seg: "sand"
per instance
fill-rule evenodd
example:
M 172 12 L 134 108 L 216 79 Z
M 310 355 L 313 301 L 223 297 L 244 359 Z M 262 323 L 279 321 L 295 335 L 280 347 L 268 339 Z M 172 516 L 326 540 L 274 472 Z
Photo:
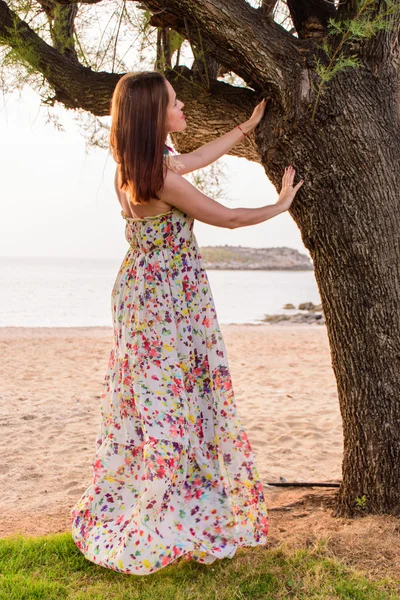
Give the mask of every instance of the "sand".
M 0 525 L 0 537 L 22 528 L 27 533 L 40 531 L 40 522 L 47 519 L 46 532 L 51 530 L 51 516 L 65 514 L 64 526 L 68 528 L 68 512 L 90 482 L 99 414 L 99 401 L 109 353 L 113 343 L 111 327 L 75 328 L 21 328 L 10 327 L 0 329 L 1 363 L 0 469 L 2 521 Z M 237 407 L 255 454 L 257 467 L 263 484 L 279 481 L 282 476 L 286 481 L 339 481 L 341 471 L 342 427 L 325 326 L 289 325 L 226 325 L 221 327 L 227 348 Z
M 386 516 L 369 516 L 352 519 L 334 518 L 336 489 L 312 488 L 281 488 L 267 485 L 284 477 L 287 481 L 338 482 L 341 476 L 342 444 L 342 428 L 335 381 L 331 365 L 326 327 L 313 325 L 263 325 L 226 325 L 221 327 L 226 344 L 238 412 L 246 428 L 263 485 L 269 516 L 269 532 L 266 550 L 283 543 L 293 547 L 319 547 L 321 539 L 325 540 L 324 551 L 372 577 L 387 575 L 398 578 L 400 566 L 400 526 L 398 518 Z M 103 380 L 112 343 L 112 329 L 108 327 L 84 328 L 0 328 L 0 347 L 2 359 L 0 366 L 0 481 L 2 493 L 0 500 L 0 538 L 15 534 L 40 535 L 69 530 L 69 511 L 90 483 Z

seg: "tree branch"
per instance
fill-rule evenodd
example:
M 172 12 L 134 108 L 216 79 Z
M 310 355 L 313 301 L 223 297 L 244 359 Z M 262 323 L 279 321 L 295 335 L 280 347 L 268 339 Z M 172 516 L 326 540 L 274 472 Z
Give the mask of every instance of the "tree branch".
M 53 43 L 53 47 L 73 60 L 78 61 L 74 43 L 74 23 L 78 10 L 77 4 L 65 5 L 61 5 L 54 0 L 38 0 L 44 11 L 49 22 L 51 35 Z
M 274 90 L 274 95 L 283 101 L 292 85 L 293 79 L 300 70 L 298 49 L 303 47 L 302 43 L 278 26 L 265 19 L 260 19 L 260 13 L 243 0 L 143 0 L 142 4 L 154 14 L 155 22 L 168 25 L 187 38 L 188 34 L 199 45 L 199 35 L 200 23 L 202 40 L 205 53 L 211 55 L 217 61 L 240 76 L 248 85 L 260 91 L 269 86 Z
M 0 0 L 0 43 L 11 46 L 21 61 L 28 64 L 43 75 L 55 91 L 55 95 L 51 103 L 61 102 L 68 108 L 82 108 L 98 116 L 109 114 L 110 98 L 120 75 L 102 72 L 96 73 L 89 68 L 82 65 L 77 61 L 71 61 L 70 58 L 48 44 L 38 35 L 15 12 L 11 11 L 4 0 Z
M 169 68 L 172 68 L 171 59 L 170 43 L 169 39 L 170 35 L 170 32 L 169 28 L 163 27 L 157 29 L 157 38 L 156 49 L 157 47 L 155 66 L 156 64 L 156 70 L 162 72 Z
M 54 97 L 51 103 L 60 102 L 67 108 L 86 110 L 97 116 L 109 116 L 111 99 L 116 84 L 122 74 L 102 72 L 97 73 L 77 62 L 72 61 L 59 51 L 49 45 L 9 8 L 4 0 L 0 0 L 0 42 L 13 48 L 21 61 L 29 64 L 44 76 L 55 91 Z M 180 152 L 189 152 L 231 129 L 238 123 L 247 120 L 258 100 L 256 93 L 250 89 L 232 86 L 226 83 L 210 78 L 208 90 L 193 71 L 184 66 L 166 70 L 165 75 L 173 84 L 178 96 L 185 99 L 185 112 L 188 116 L 188 127 L 184 134 L 172 134 Z M 259 162 L 260 158 L 252 135 L 243 142 L 235 146 L 229 154 Z
M 172 138 L 180 153 L 190 152 L 202 145 L 231 130 L 238 124 L 248 119 L 258 101 L 257 94 L 248 88 L 233 86 L 221 81 L 210 79 L 209 91 L 193 80 L 193 71 L 184 66 L 180 66 L 165 74 L 176 91 L 178 97 L 184 98 L 185 104 L 185 114 L 189 114 L 188 126 L 183 133 L 173 133 Z M 261 163 L 260 155 L 255 143 L 254 133 L 234 147 L 228 154 L 246 158 L 251 161 Z
M 170 27 L 186 38 L 190 38 L 192 44 L 198 48 L 202 47 L 205 56 L 211 57 L 224 68 L 237 74 L 252 88 L 258 92 L 265 92 L 276 100 L 287 115 L 294 115 L 297 103 L 296 82 L 301 81 L 305 54 L 311 49 L 308 40 L 299 40 L 273 21 L 264 17 L 260 9 L 255 9 L 245 0 L 127 0 L 140 3 L 139 6 L 153 13 L 151 24 L 158 27 Z M 78 0 L 56 0 L 63 4 L 74 4 Z M 87 0 L 87 3 L 96 3 L 101 0 Z
M 262 0 L 261 10 L 265 18 L 269 19 L 273 19 L 273 15 L 275 6 L 277 2 L 277 0 Z

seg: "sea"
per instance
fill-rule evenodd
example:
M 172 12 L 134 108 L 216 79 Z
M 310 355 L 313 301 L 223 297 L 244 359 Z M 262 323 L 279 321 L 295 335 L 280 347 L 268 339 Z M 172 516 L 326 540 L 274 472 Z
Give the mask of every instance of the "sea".
M 57 258 L 11 257 L 0 257 L 0 327 L 59 327 L 112 326 L 111 303 L 111 293 L 122 259 Z M 299 271 L 277 270 L 271 271 L 215 270 L 208 269 L 207 272 L 220 324 L 260 324 L 266 314 L 292 314 L 297 312 L 298 304 L 309 301 L 319 305 L 320 299 L 313 271 Z M 291 303 L 297 308 L 293 310 L 282 309 L 286 303 Z

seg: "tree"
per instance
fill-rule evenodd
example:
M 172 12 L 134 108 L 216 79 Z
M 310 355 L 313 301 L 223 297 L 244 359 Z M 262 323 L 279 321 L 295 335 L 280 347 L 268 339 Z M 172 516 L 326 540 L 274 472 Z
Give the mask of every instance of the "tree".
M 344 444 L 343 475 L 335 512 L 339 516 L 353 516 L 362 504 L 365 513 L 400 515 L 400 198 L 398 188 L 400 176 L 400 59 L 399 44 L 400 12 L 397 0 L 287 0 L 287 4 L 273 0 L 150 0 L 117 2 L 88 0 L 79 3 L 72 0 L 0 1 L 0 39 L 7 52 L 3 55 L 8 64 L 23 64 L 33 78 L 40 75 L 49 89 L 47 103 L 61 102 L 66 108 L 82 109 L 98 116 L 107 115 L 113 88 L 126 67 L 122 60 L 116 61 L 118 37 L 122 26 L 129 27 L 132 4 L 142 13 L 141 30 L 156 32 L 156 68 L 163 71 L 185 103 L 185 113 L 190 115 L 188 133 L 172 135 L 179 152 L 189 152 L 248 117 L 250 109 L 266 94 L 271 98 L 266 114 L 249 143 L 237 145 L 231 153 L 262 164 L 269 178 L 278 188 L 285 165 L 292 164 L 305 183 L 289 209 L 313 261 L 326 323 L 343 422 Z M 108 71 L 99 70 L 99 53 L 84 45 L 78 26 L 80 18 L 90 22 L 89 12 L 98 4 L 118 11 L 119 22 L 114 39 L 108 40 Z M 191 69 L 179 64 L 180 51 L 189 43 L 195 58 Z

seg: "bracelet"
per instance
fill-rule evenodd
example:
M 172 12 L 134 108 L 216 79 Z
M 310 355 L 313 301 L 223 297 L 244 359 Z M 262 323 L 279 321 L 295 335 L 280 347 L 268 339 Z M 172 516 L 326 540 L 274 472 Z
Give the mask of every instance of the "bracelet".
M 245 136 L 246 138 L 248 135 L 248 134 L 244 132 L 240 126 L 241 125 L 236 126 L 240 129 Z

